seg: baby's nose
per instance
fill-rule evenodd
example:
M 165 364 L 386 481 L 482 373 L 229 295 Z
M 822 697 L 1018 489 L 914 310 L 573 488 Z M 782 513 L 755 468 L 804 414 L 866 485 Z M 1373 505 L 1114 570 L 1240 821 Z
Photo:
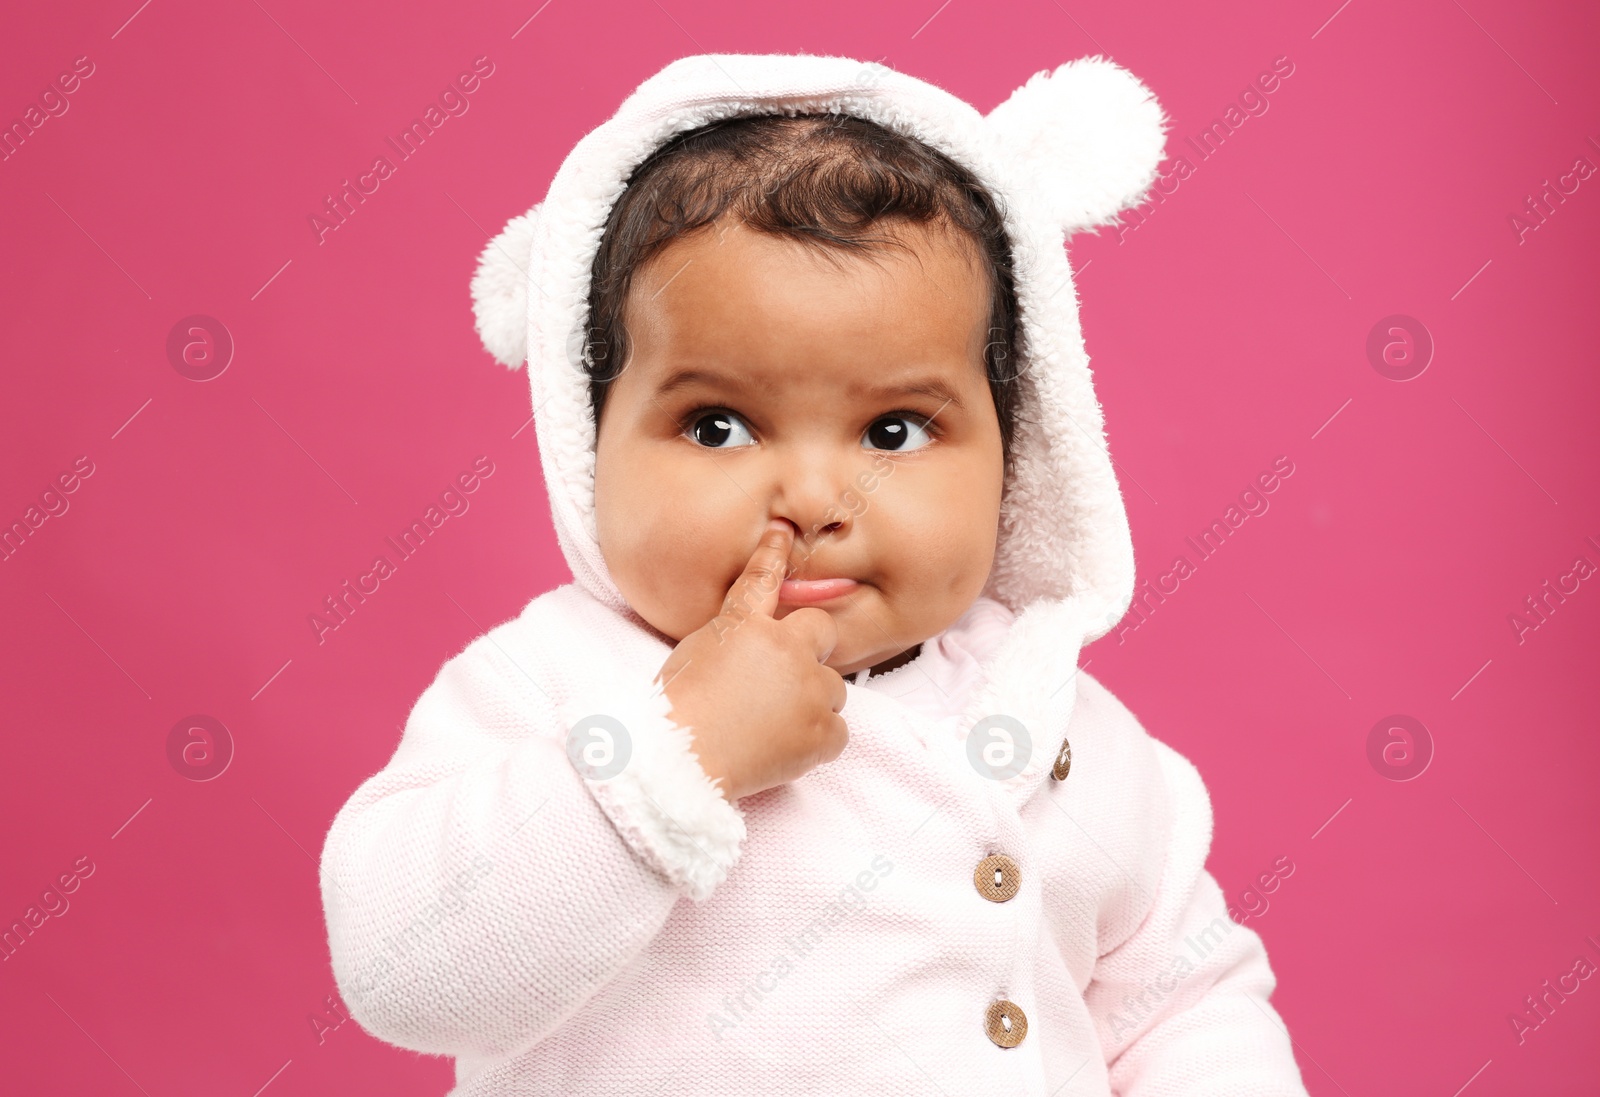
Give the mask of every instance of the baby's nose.
M 855 463 L 842 458 L 834 451 L 795 452 L 772 481 L 772 516 L 787 518 L 797 527 L 799 537 L 808 542 L 846 534 L 855 517 L 865 506 L 855 480 L 859 470 Z
M 846 523 L 844 519 L 827 521 L 817 518 L 807 521 L 802 521 L 800 516 L 791 518 L 798 530 L 795 544 L 797 557 L 802 559 L 808 554 L 808 550 L 820 542 L 837 535 L 842 531 Z

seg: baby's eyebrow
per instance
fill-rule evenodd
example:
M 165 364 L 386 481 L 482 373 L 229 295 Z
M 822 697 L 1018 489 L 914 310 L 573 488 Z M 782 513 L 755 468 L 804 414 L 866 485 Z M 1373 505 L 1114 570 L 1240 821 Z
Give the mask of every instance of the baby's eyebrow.
M 671 371 L 655 388 L 655 396 L 660 397 L 684 388 L 700 385 L 730 389 L 741 392 L 747 392 L 765 389 L 766 385 L 752 385 L 747 379 L 736 375 L 702 368 L 686 367 Z
M 941 408 L 946 405 L 952 405 L 964 411 L 964 405 L 956 391 L 939 378 L 929 377 L 896 384 L 856 387 L 851 387 L 869 397 L 886 398 L 910 395 L 922 395 L 941 401 Z
M 965 410 L 965 405 L 956 391 L 941 378 L 931 375 L 896 383 L 877 385 L 851 384 L 850 389 L 853 395 L 873 399 L 884 399 L 912 395 L 921 395 L 940 401 L 941 407 L 952 404 L 959 410 Z M 703 368 L 688 367 L 671 371 L 656 388 L 655 396 L 659 398 L 677 390 L 699 384 L 745 392 L 769 389 L 768 385 L 753 385 L 747 378 Z

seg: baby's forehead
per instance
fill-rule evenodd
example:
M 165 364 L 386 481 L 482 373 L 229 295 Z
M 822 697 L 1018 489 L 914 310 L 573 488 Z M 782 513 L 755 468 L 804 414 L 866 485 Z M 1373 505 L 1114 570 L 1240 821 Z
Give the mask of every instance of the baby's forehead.
M 677 333 L 695 333 L 713 341 L 758 326 L 768 333 L 798 335 L 795 325 L 824 326 L 857 337 L 895 330 L 913 318 L 919 327 L 946 328 L 957 319 L 961 328 L 987 319 L 991 290 L 984 272 L 951 232 L 918 225 L 887 226 L 882 234 L 842 247 L 771 233 L 734 221 L 672 241 L 635 275 L 630 296 L 628 324 L 653 325 Z
M 857 235 L 847 239 L 830 239 L 819 234 L 778 232 L 731 209 L 706 225 L 666 238 L 639 264 L 632 283 L 637 286 L 645 269 L 667 267 L 669 276 L 688 262 L 708 262 L 725 255 L 724 247 L 730 240 L 747 245 L 736 253 L 743 258 L 757 250 L 771 257 L 782 256 L 786 263 L 834 272 L 861 272 L 869 268 L 884 270 L 908 263 L 925 265 L 928 257 L 947 257 L 984 274 L 981 250 L 973 237 L 941 217 L 919 222 L 893 215 L 862 222 Z

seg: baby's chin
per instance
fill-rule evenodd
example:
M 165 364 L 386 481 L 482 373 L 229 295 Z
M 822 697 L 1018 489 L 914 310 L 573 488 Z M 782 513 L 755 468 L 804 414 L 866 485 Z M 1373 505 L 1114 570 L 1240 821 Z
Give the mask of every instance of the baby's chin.
M 874 585 L 865 584 L 846 599 L 839 599 L 807 606 L 780 603 L 774 616 L 780 619 L 800 609 L 820 609 L 832 617 L 839 632 L 833 652 L 822 662 L 842 675 L 849 676 L 869 667 L 876 668 L 908 652 L 915 658 L 917 648 L 938 630 L 930 632 L 931 622 L 908 619 L 896 601 Z

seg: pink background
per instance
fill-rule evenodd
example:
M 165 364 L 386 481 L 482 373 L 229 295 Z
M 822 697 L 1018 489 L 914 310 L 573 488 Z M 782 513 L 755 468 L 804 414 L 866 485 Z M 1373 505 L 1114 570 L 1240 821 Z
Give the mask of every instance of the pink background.
M 1508 1018 L 1582 956 L 1600 966 L 1595 726 L 1600 576 L 1590 577 L 1522 638 L 1507 618 L 1581 556 L 1600 566 L 1594 430 L 1600 176 L 1588 179 L 1520 240 L 1510 216 L 1581 157 L 1600 167 L 1599 8 L 1484 1 L 1232 3 L 1215 12 L 1105 2 L 806 4 L 755 12 L 737 3 L 344 5 L 121 2 L 13 7 L 0 25 L 0 120 L 21 116 L 81 56 L 94 72 L 0 167 L 6 398 L 0 404 L 0 523 L 15 522 L 82 455 L 95 470 L 0 567 L 0 664 L 5 696 L 0 923 L 18 919 L 81 857 L 95 870 L 0 968 L 0 1049 L 8 1088 L 30 1093 L 442 1094 L 450 1064 L 387 1047 L 337 1019 L 315 871 L 322 838 L 338 806 L 390 755 L 409 708 L 448 656 L 568 576 L 549 527 L 524 379 L 490 361 L 473 331 L 467 282 L 488 235 L 538 200 L 564 153 L 644 78 L 678 55 L 706 51 L 843 52 L 934 80 L 987 111 L 1035 70 L 1103 50 L 1149 83 L 1175 122 L 1168 149 L 1196 169 L 1136 230 L 1075 241 L 1087 339 L 1132 517 L 1141 577 L 1153 579 L 1280 454 L 1295 473 L 1139 626 L 1087 648 L 1092 671 L 1205 774 L 1218 815 L 1211 869 L 1267 942 L 1306 1082 L 1313 1094 L 1590 1094 L 1600 1073 L 1600 980 L 1586 980 L 1519 1043 Z M 418 554 L 321 644 L 307 619 L 482 454 L 496 470 Z M 320 244 L 307 218 L 481 56 L 496 66 L 468 103 Z M 165 352 L 173 325 L 194 313 L 219 319 L 237 344 L 228 370 L 203 384 L 179 375 Z M 1397 383 L 1368 362 L 1368 332 L 1391 313 L 1420 320 L 1437 346 L 1423 375 Z M 1396 782 L 1367 760 L 1368 730 L 1397 712 L 1427 726 L 1435 753 L 1420 777 Z M 227 725 L 236 754 L 215 780 L 188 780 L 166 753 L 170 728 L 195 713 Z M 1186 144 L 1280 56 L 1295 70 L 1208 160 Z M 1295 868 L 1269 895 L 1242 894 L 1281 857 Z

